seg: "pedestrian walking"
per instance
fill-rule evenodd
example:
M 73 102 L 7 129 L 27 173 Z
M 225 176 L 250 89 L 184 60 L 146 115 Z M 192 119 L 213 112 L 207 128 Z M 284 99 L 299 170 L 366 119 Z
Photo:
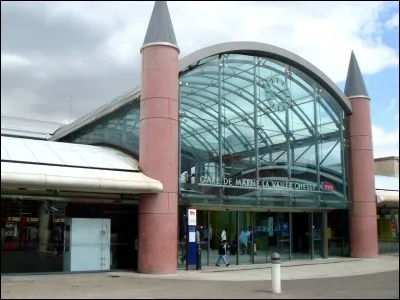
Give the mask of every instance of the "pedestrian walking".
M 216 263 L 217 268 L 218 267 L 220 266 L 219 264 L 222 259 L 223 261 L 227 267 L 230 265 L 230 264 L 227 259 L 226 256 L 228 245 L 226 240 L 223 240 L 218 250 L 219 257 Z

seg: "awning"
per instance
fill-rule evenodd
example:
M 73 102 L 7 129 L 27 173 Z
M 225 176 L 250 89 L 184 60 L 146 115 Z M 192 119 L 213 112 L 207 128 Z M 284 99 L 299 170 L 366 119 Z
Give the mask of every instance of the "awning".
M 162 191 L 163 187 L 162 183 L 141 173 L 138 166 L 138 161 L 129 155 L 118 150 L 106 147 L 68 143 L 34 140 L 1 136 L 1 188 L 18 188 L 44 190 L 51 190 L 83 192 L 127 194 L 152 193 L 158 193 Z
M 399 191 L 383 190 L 376 190 L 377 206 L 391 206 L 398 207 L 399 203 Z
M 70 191 L 116 193 L 121 194 L 158 193 L 164 189 L 162 183 L 145 175 L 140 172 L 107 170 L 73 167 L 7 162 L 1 162 L 1 188 L 17 188 Z

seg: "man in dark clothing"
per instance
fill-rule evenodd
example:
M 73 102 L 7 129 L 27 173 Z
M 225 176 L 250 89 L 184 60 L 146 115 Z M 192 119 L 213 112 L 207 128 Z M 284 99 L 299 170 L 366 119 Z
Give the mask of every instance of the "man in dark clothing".
M 228 268 L 229 264 L 230 265 L 226 258 L 227 248 L 228 248 L 227 241 L 225 240 L 223 240 L 220 246 L 218 251 L 219 257 L 216 263 L 216 266 L 220 266 L 219 264 L 222 259 Z

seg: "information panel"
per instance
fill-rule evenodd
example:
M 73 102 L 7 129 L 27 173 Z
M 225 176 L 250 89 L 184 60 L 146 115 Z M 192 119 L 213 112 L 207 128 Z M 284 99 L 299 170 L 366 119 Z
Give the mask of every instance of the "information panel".
M 187 270 L 192 270 L 196 269 L 197 261 L 197 253 L 196 232 L 196 227 L 197 223 L 196 216 L 196 209 L 188 209 L 187 212 L 187 216 L 188 216 L 187 220 L 188 224 L 187 229 L 188 227 L 187 238 L 187 267 L 186 265 Z

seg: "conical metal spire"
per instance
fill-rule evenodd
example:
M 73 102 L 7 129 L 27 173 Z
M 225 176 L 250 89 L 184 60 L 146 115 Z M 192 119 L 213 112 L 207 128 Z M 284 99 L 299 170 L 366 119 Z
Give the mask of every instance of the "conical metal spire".
M 360 97 L 369 98 L 369 95 L 365 86 L 364 80 L 358 64 L 357 60 L 355 56 L 354 51 L 352 51 L 349 65 L 348 70 L 344 93 L 348 98 Z
M 151 17 L 143 44 L 142 48 L 149 44 L 158 43 L 166 43 L 174 46 L 178 48 L 176 39 L 173 27 L 168 8 L 166 1 L 155 1 L 155 2 Z

